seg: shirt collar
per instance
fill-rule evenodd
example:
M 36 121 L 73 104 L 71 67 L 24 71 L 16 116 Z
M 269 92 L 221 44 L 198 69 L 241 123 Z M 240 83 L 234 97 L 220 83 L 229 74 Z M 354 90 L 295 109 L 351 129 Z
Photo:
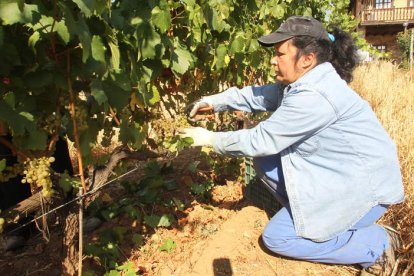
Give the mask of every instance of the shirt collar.
M 288 91 L 292 88 L 296 87 L 305 83 L 315 83 L 319 81 L 320 79 L 324 77 L 324 75 L 335 70 L 331 63 L 327 62 L 322 63 L 316 66 L 310 70 L 297 80 L 294 82 L 288 85 L 287 91 Z

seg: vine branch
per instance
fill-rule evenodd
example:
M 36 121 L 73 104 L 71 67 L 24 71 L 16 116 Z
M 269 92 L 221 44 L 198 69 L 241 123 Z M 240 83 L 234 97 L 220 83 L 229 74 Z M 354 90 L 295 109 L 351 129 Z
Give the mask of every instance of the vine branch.
M 57 19 L 57 12 L 58 14 L 57 5 L 57 0 L 54 0 L 54 5 L 53 9 L 54 9 L 53 21 L 50 32 L 51 33 L 50 37 L 52 50 L 53 56 L 55 60 L 56 64 L 59 64 L 59 61 L 57 55 L 56 48 L 56 44 L 55 35 L 53 32 Z
M 70 98 L 70 108 L 73 126 L 75 145 L 77 149 L 77 155 L 79 167 L 79 172 L 81 180 L 82 189 L 80 189 L 80 194 L 86 193 L 86 187 L 84 173 L 82 155 L 82 151 L 80 147 L 78 128 L 76 118 L 75 103 L 75 99 L 72 87 L 71 74 L 71 66 L 70 52 L 67 52 L 67 82 L 68 90 Z M 80 199 L 79 206 L 79 250 L 78 254 L 79 258 L 78 263 L 78 275 L 82 275 L 82 270 L 83 248 L 83 228 L 82 223 L 83 217 L 83 199 Z
M 75 145 L 77 149 L 77 156 L 79 167 L 79 172 L 81 179 L 82 189 L 83 187 L 84 192 L 86 192 L 86 188 L 84 175 L 83 168 L 82 151 L 80 147 L 79 135 L 78 131 L 78 127 L 76 119 L 75 102 L 75 98 L 73 93 L 72 82 L 70 77 L 71 71 L 70 64 L 71 60 L 70 58 L 70 54 L 68 51 L 67 56 L 67 82 L 68 90 L 70 98 L 70 111 L 72 119 L 74 139 Z
M 0 143 L 2 144 L 11 150 L 12 154 L 15 155 L 20 156 L 23 160 L 30 159 L 31 156 L 20 151 L 11 143 L 6 139 L 5 138 L 0 136 Z
M 111 115 L 115 122 L 116 122 L 117 126 L 120 126 L 121 124 L 118 118 L 117 117 L 116 113 L 114 111 L 111 106 L 109 106 L 109 110 Z
M 48 151 L 51 152 L 55 146 L 55 145 L 59 138 L 60 119 L 60 111 L 61 106 L 59 102 L 59 99 L 61 94 L 61 90 L 59 88 L 58 96 L 58 100 L 56 104 L 56 120 L 58 120 L 59 118 L 59 124 L 56 123 L 56 124 L 53 130 L 52 136 L 49 143 L 48 147 Z

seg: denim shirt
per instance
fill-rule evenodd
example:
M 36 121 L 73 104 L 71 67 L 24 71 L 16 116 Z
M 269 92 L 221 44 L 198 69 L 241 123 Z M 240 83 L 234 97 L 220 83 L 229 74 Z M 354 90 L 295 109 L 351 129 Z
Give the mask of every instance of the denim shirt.
M 316 241 L 326 241 L 348 230 L 373 207 L 379 204 L 392 204 L 401 202 L 404 197 L 403 187 L 396 146 L 381 125 L 368 103 L 353 91 L 340 77 L 330 63 L 324 63 L 317 66 L 293 83 L 287 86 L 278 83 L 262 86 L 249 86 L 242 89 L 231 88 L 221 93 L 207 97 L 212 103 L 215 111 L 234 110 L 251 111 L 274 111 L 270 117 L 251 129 L 225 132 L 215 132 L 213 146 L 218 153 L 234 156 L 263 157 L 280 153 L 286 189 L 297 235 Z

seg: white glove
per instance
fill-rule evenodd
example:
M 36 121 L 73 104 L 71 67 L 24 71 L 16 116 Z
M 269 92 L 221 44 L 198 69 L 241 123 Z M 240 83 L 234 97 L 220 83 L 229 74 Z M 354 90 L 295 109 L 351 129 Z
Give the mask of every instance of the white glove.
M 180 138 L 184 138 L 188 137 L 192 138 L 194 142 L 193 142 L 192 146 L 212 146 L 213 144 L 213 140 L 214 132 L 205 129 L 200 127 L 197 127 L 193 128 L 186 128 L 178 130 Z
M 186 111 L 188 120 L 194 122 L 198 120 L 195 117 L 195 115 L 199 112 L 214 110 L 213 109 L 212 101 L 205 97 L 192 103 L 186 107 Z

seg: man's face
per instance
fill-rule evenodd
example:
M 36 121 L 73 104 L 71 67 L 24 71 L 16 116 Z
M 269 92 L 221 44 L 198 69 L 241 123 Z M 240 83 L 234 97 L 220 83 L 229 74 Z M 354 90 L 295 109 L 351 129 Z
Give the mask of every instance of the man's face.
M 275 67 L 276 75 L 277 73 L 276 79 L 280 82 L 286 85 L 290 84 L 296 81 L 300 77 L 304 74 L 304 70 L 299 66 L 301 58 L 298 60 L 296 60 L 297 56 L 298 48 L 291 43 L 291 39 L 287 40 L 274 45 L 275 53 L 271 60 L 271 64 Z

